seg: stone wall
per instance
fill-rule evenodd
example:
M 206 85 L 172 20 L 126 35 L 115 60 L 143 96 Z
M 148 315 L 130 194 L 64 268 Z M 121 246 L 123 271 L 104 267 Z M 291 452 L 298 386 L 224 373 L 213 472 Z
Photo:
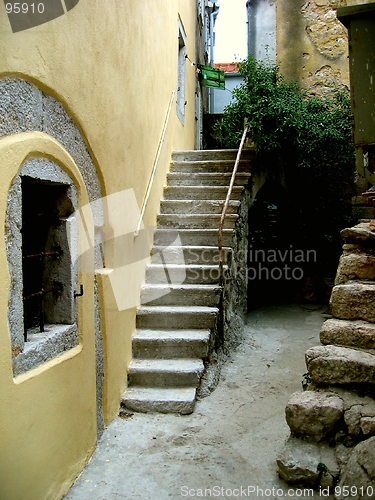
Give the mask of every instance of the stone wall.
M 336 10 L 339 5 L 338 0 L 317 0 L 303 1 L 288 0 L 277 4 L 277 59 L 280 64 L 281 71 L 288 80 L 296 81 L 312 95 L 328 95 L 334 87 L 349 87 L 348 46 L 347 29 L 337 20 Z
M 374 313 L 375 293 L 374 269 L 375 233 L 370 230 L 368 223 L 362 223 L 354 227 L 345 229 L 341 233 L 345 243 L 331 298 L 332 317 L 323 324 L 320 335 L 322 345 L 310 348 L 305 354 L 307 369 L 305 391 L 294 393 L 288 401 L 285 412 L 286 419 L 291 431 L 291 435 L 277 461 L 280 477 L 290 484 L 303 484 L 322 489 L 340 499 L 345 497 L 345 490 L 350 491 L 353 498 L 372 498 L 375 492 L 375 402 L 374 395 L 375 373 L 375 317 Z

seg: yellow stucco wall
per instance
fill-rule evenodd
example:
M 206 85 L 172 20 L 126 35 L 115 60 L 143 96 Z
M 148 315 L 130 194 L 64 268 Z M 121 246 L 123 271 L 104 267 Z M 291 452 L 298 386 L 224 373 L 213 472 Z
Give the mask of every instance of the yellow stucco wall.
M 141 206 L 156 152 L 172 91 L 177 89 L 178 20 L 179 16 L 187 35 L 187 53 L 192 60 L 195 54 L 195 0 L 127 0 L 112 2 L 105 0 L 80 0 L 76 7 L 61 17 L 42 25 L 13 34 L 4 9 L 0 7 L 0 78 L 16 76 L 30 81 L 61 102 L 79 127 L 88 144 L 105 196 L 127 189 L 134 189 L 136 199 Z M 11 349 L 7 316 L 9 273 L 6 259 L 4 239 L 0 237 L 0 271 L 1 287 L 0 302 L 0 399 L 0 497 L 9 500 L 31 500 L 58 499 L 66 491 L 92 453 L 96 442 L 96 423 L 93 276 L 83 275 L 81 281 L 86 285 L 79 312 L 80 346 L 13 380 L 11 365 Z M 108 277 L 112 272 L 110 268 L 99 272 L 98 283 L 104 352 L 103 415 L 106 424 L 117 414 L 121 394 L 126 389 L 127 367 L 131 359 L 131 337 L 134 331 L 136 307 L 119 312 Z M 76 180 L 82 205 L 88 202 L 87 193 L 80 173 L 73 160 L 59 143 L 42 133 L 13 135 L 0 139 L 0 156 L 2 164 L 0 175 L 0 217 L 4 228 L 6 200 L 9 187 L 23 161 L 33 152 L 56 160 Z M 173 106 L 157 173 L 144 219 L 145 227 L 154 226 L 172 149 L 194 149 L 195 127 L 194 98 L 196 77 L 194 69 L 187 63 L 185 123 L 181 123 Z M 141 263 L 130 281 L 124 284 L 122 295 L 139 288 L 144 278 L 144 263 Z

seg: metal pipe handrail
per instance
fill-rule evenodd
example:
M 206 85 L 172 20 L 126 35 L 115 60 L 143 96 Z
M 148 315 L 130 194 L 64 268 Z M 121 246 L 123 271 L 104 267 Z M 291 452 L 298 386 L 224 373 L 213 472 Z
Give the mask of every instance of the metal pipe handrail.
M 220 219 L 218 235 L 219 262 L 219 283 L 222 287 L 224 281 L 223 274 L 223 244 L 222 246 L 223 230 L 226 213 L 229 205 L 239 163 L 248 130 L 248 126 L 246 125 L 243 133 L 239 148 L 234 166 L 230 183 Z
M 175 93 L 173 90 L 172 93 L 169 104 L 166 116 L 160 141 L 159 142 L 157 153 L 155 158 L 153 167 L 148 183 L 145 196 L 143 202 L 141 211 L 136 230 L 134 234 L 135 237 L 138 236 L 146 208 L 151 191 L 157 168 L 161 152 L 161 149 L 164 142 L 167 127 L 169 120 L 170 115 L 173 101 Z

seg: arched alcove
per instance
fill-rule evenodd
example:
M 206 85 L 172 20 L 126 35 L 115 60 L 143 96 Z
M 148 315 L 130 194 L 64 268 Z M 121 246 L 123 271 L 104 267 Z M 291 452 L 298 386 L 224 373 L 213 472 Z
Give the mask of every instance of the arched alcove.
M 57 339 L 47 338 L 46 342 L 39 342 L 39 349 L 25 348 L 24 298 L 23 285 L 25 270 L 22 265 L 22 237 L 21 230 L 24 225 L 22 207 L 32 213 L 33 197 L 45 197 L 49 204 L 48 211 L 54 211 L 61 214 L 59 223 L 48 227 L 43 233 L 46 240 L 53 235 L 52 240 L 61 244 L 59 249 L 47 249 L 49 253 L 56 253 L 56 258 L 61 260 L 61 245 L 66 245 L 66 230 L 63 223 L 77 208 L 77 196 L 74 183 L 65 170 L 59 165 L 36 150 L 30 159 L 21 165 L 8 194 L 4 233 L 10 278 L 9 319 L 13 364 L 13 373 L 14 377 L 42 364 L 76 345 L 79 339 L 76 326 L 76 312 L 73 299 L 78 285 L 74 269 L 70 269 L 70 264 L 66 263 L 60 279 L 52 261 L 48 269 L 48 274 L 54 277 L 51 288 L 56 288 L 55 298 L 45 303 L 47 322 L 60 326 L 56 327 Z M 57 141 L 69 153 L 80 172 L 90 203 L 102 198 L 102 191 L 97 171 L 85 140 L 77 124 L 62 104 L 54 97 L 41 90 L 36 84 L 16 77 L 8 77 L 0 80 L 0 137 L 13 136 L 27 132 L 42 132 Z M 98 434 L 101 434 L 104 427 L 103 419 L 102 398 L 104 371 L 104 363 L 98 290 L 94 274 L 94 314 L 96 357 L 96 382 L 97 424 Z M 103 264 L 100 248 L 95 245 L 95 269 L 102 268 Z M 102 214 L 94 212 L 94 226 L 99 227 L 103 226 Z M 40 199 L 34 202 L 39 211 Z M 28 349 L 31 353 L 25 355 Z

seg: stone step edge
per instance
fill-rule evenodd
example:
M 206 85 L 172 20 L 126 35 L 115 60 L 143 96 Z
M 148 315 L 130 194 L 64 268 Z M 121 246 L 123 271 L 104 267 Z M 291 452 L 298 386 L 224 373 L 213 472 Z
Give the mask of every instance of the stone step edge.
M 158 413 L 170 413 L 189 414 L 194 411 L 196 400 L 196 388 L 192 387 L 170 388 L 160 388 L 136 386 L 130 386 L 122 397 L 122 405 L 131 410 L 147 413 L 157 412 Z
M 146 339 L 152 341 L 156 341 L 160 339 L 183 339 L 194 340 L 209 339 L 211 335 L 210 329 L 187 329 L 175 330 L 147 329 L 137 328 L 132 338 L 136 340 L 142 340 Z
M 205 306 L 139 306 L 137 313 L 146 314 L 163 314 L 174 313 L 185 314 L 198 313 L 196 314 L 206 313 L 210 314 L 219 312 L 219 309 L 217 307 Z

